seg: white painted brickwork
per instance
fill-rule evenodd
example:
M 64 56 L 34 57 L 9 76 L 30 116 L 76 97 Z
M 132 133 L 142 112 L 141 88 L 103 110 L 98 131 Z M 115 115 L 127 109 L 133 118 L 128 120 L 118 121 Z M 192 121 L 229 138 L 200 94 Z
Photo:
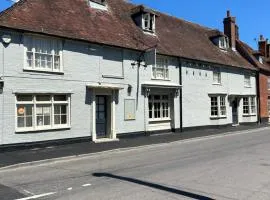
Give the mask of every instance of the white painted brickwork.
M 4 93 L 0 95 L 0 112 L 3 117 L 0 122 L 0 144 L 5 144 L 20 143 L 50 140 L 91 136 L 92 113 L 91 96 L 91 90 L 87 90 L 86 85 L 93 83 L 101 82 L 119 85 L 125 89 L 119 91 L 118 99 L 116 102 L 116 114 L 115 118 L 116 124 L 116 134 L 132 132 L 145 131 L 145 116 L 149 116 L 146 110 L 148 103 L 147 98 L 144 97 L 141 85 L 144 82 L 151 81 L 151 66 L 146 67 L 142 66 L 139 68 L 140 80 L 138 100 L 138 106 L 136 112 L 136 120 L 128 121 L 124 121 L 124 98 L 136 99 L 137 85 L 137 66 L 133 67 L 131 64 L 140 54 L 133 51 L 127 50 L 123 50 L 124 62 L 123 60 L 124 71 L 124 79 L 103 78 L 101 69 L 102 57 L 102 47 L 97 45 L 91 45 L 86 43 L 74 41 L 64 40 L 63 45 L 63 62 L 64 74 L 55 74 L 36 72 L 24 71 L 24 51 L 23 38 L 22 34 L 12 33 L 12 43 L 4 49 L 5 59 L 5 84 Z M 26 90 L 35 92 L 42 91 L 64 91 L 71 92 L 71 129 L 52 131 L 45 131 L 29 133 L 15 133 L 16 122 L 15 111 L 15 96 L 14 92 L 23 91 Z M 179 84 L 179 71 L 177 59 L 171 57 L 169 66 L 170 76 L 170 80 L 166 82 Z M 174 112 L 175 123 L 171 128 L 180 128 L 180 102 L 178 97 L 173 100 L 176 112 Z M 127 92 L 128 84 L 132 85 L 132 91 L 129 97 Z M 3 47 L 1 43 L 0 50 L 1 56 Z M 4 98 L 4 110 L 1 111 Z M 114 69 L 113 61 L 111 67 Z M 2 62 L 0 57 L 0 64 Z

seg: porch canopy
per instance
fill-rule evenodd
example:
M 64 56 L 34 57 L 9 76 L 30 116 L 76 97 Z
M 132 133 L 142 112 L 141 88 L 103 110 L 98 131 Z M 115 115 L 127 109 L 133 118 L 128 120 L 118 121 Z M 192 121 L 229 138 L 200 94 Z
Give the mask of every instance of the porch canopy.
M 90 84 L 87 84 L 86 86 L 87 88 L 98 89 L 102 89 L 117 90 L 121 90 L 125 88 L 123 87 L 115 84 L 101 83 L 94 83 Z
M 160 88 L 175 89 L 179 89 L 183 86 L 182 85 L 173 83 L 161 82 L 146 82 L 142 84 L 142 87 L 147 88 Z

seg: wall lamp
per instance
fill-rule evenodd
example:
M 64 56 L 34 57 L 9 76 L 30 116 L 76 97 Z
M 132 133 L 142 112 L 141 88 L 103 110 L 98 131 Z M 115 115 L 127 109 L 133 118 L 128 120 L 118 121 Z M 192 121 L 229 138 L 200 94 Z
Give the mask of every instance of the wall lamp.
M 4 34 L 6 35 L 2 35 L 1 40 L 2 38 L 3 43 L 6 44 L 6 45 L 11 43 L 12 39 L 11 40 L 11 35 L 10 35 Z

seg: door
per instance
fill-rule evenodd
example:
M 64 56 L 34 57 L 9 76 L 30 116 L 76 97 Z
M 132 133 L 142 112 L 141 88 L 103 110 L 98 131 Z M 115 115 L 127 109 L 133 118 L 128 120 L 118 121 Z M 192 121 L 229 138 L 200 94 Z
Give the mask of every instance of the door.
M 106 132 L 107 128 L 106 126 L 107 124 L 106 117 L 107 119 L 106 114 L 106 96 L 96 96 L 96 132 L 97 138 L 102 138 L 106 137 L 107 133 Z
M 233 125 L 238 125 L 239 121 L 238 120 L 238 99 L 234 99 L 232 103 L 232 119 Z

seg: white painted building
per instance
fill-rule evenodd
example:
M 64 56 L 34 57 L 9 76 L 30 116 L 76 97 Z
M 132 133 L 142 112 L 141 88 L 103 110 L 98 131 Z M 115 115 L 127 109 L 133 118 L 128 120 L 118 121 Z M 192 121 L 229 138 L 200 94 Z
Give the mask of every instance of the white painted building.
M 47 0 L 33 1 L 29 0 L 20 2 L 0 16 L 0 35 L 2 41 L 0 45 L 0 76 L 3 83 L 0 99 L 0 145 L 37 142 L 53 140 L 88 138 L 96 142 L 115 140 L 121 135 L 161 131 L 179 131 L 183 129 L 216 125 L 227 125 L 257 121 L 255 68 L 228 45 L 228 37 L 210 29 L 165 15 L 141 6 L 136 6 L 121 0 L 93 1 L 87 2 L 68 0 Z M 190 45 L 191 38 L 198 46 Z M 47 20 L 46 13 L 53 16 Z

